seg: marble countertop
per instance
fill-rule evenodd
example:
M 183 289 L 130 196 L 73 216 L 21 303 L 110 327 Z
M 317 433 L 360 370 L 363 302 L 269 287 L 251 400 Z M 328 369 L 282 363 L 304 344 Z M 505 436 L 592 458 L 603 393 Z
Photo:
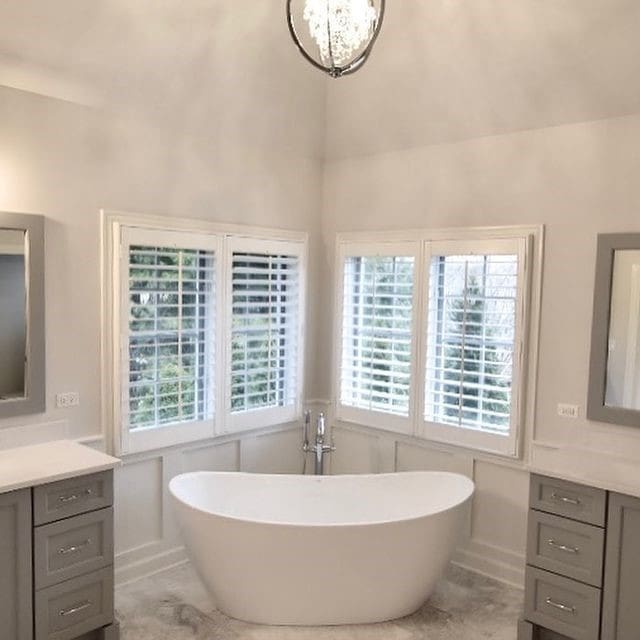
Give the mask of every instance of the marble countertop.
M 120 460 L 74 441 L 62 440 L 10 449 L 0 451 L 0 494 L 23 488 L 35 486 L 69 478 L 112 469 L 120 464 Z

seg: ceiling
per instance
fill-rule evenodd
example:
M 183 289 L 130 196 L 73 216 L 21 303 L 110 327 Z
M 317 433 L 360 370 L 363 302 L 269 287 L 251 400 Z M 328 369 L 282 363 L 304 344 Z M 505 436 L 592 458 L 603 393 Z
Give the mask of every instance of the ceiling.
M 232 91 L 257 104 L 285 99 L 299 101 L 301 117 L 326 121 L 325 144 L 330 159 L 379 152 L 640 112 L 640 3 L 636 0 L 388 0 L 386 20 L 370 61 L 356 75 L 336 80 L 328 80 L 301 60 L 287 34 L 283 0 L 5 0 L 0 3 L 0 55 L 86 84 L 106 94 L 112 103 L 133 101 L 170 112 L 195 99 L 206 101 Z M 328 94 L 325 115 L 324 92 Z

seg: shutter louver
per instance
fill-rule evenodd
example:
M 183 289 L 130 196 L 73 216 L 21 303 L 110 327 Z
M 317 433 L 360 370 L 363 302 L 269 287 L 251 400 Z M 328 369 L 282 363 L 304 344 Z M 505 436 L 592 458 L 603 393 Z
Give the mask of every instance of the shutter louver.
M 340 401 L 342 405 L 366 410 L 383 412 L 405 417 L 409 415 L 411 377 L 414 268 L 416 260 L 412 257 L 378 256 L 367 257 L 351 256 L 344 261 L 343 305 L 340 386 Z
M 499 435 L 509 435 L 511 425 L 512 397 L 518 292 L 518 255 L 497 254 L 493 255 L 432 255 L 430 273 L 425 405 L 425 419 L 430 422 L 452 425 Z
M 300 261 L 297 256 L 277 255 L 255 252 L 234 252 L 232 262 L 231 390 L 230 399 L 232 413 L 239 413 L 258 409 L 293 406 L 297 402 L 298 370 L 300 299 Z
M 123 421 L 132 431 L 211 419 L 214 413 L 213 398 L 215 315 L 215 257 L 213 251 L 132 245 L 128 249 L 126 310 L 128 317 L 128 335 L 125 372 L 123 379 Z

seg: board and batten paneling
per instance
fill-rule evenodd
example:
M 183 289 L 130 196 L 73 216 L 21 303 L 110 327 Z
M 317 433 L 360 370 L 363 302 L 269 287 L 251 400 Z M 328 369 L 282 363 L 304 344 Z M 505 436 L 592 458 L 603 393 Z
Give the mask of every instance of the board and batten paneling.
M 302 467 L 301 434 L 299 428 L 281 428 L 223 437 L 207 442 L 201 442 L 128 457 L 124 459 L 122 467 L 115 471 L 115 515 L 116 583 L 121 584 L 186 561 L 186 556 L 178 526 L 174 518 L 168 484 L 173 477 L 182 473 L 196 471 L 235 471 L 289 473 L 299 473 Z
M 473 499 L 468 532 L 454 558 L 457 564 L 521 587 L 524 583 L 524 576 L 529 473 L 520 467 L 475 458 L 472 453 L 431 445 L 409 438 L 353 425 L 342 423 L 332 429 L 336 451 L 331 457 L 331 473 L 375 473 L 397 471 L 428 470 L 460 473 L 473 479 L 476 484 L 476 492 Z

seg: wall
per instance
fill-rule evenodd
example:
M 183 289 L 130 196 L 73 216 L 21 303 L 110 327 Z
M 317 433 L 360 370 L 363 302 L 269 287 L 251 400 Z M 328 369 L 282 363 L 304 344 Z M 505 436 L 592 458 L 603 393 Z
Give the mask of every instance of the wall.
M 627 25 L 640 17 L 638 5 L 619 0 L 604 5 L 596 2 L 480 2 L 391 3 L 379 41 L 366 67 L 347 80 L 331 82 L 328 89 L 326 151 L 322 229 L 326 254 L 323 308 L 332 308 L 333 247 L 337 231 L 378 230 L 528 224 L 545 224 L 546 230 L 536 420 L 528 439 L 524 461 L 513 463 L 347 424 L 334 428 L 337 449 L 332 470 L 367 472 L 416 468 L 457 470 L 472 476 L 477 484 L 468 544 L 458 556 L 459 562 L 521 585 L 523 576 L 529 469 L 533 469 L 638 493 L 637 465 L 640 461 L 640 430 L 590 422 L 585 417 L 593 288 L 597 233 L 640 231 L 640 119 L 639 88 L 626 53 L 639 48 Z M 318 368 L 325 373 L 323 389 L 328 398 L 331 390 L 330 350 L 319 354 Z M 581 406 L 578 420 L 560 418 L 555 409 L 560 401 Z M 318 342 L 330 341 L 331 323 L 328 311 Z
M 88 48 L 94 39 L 101 43 L 95 59 L 114 67 L 73 74 L 34 65 L 13 74 L 0 67 L 0 117 L 0 210 L 46 215 L 47 407 L 46 414 L 0 421 L 0 448 L 67 437 L 104 448 L 100 390 L 100 236 L 99 213 L 100 208 L 299 230 L 311 233 L 310 286 L 317 276 L 324 87 L 320 77 L 308 72 L 288 43 L 285 23 L 263 2 L 247 8 L 229 4 L 212 12 L 217 22 L 205 29 L 209 13 L 199 22 L 175 20 L 167 5 L 149 15 L 113 2 L 119 20 L 108 24 L 107 3 L 100 5 L 105 13 L 82 32 Z M 116 475 L 118 576 L 122 581 L 182 558 L 166 494 L 167 480 L 178 471 L 198 468 L 291 471 L 302 463 L 292 443 L 300 438 L 285 425 L 273 430 L 128 458 Z M 65 410 L 55 408 L 56 392 L 79 391 L 80 407 Z M 86 65 L 93 57 L 73 39 L 71 61 Z M 113 26 L 119 46 L 106 48 L 96 30 Z M 310 296 L 308 333 L 314 331 L 315 305 Z M 43 28 L 39 44 L 41 48 L 51 33 Z M 54 20 L 49 26 L 52 31 L 66 22 Z M 227 46 L 239 49 L 231 61 Z M 82 10 L 67 22 L 84 19 Z M 171 50 L 170 43 L 179 40 L 183 45 Z M 211 28 L 217 25 L 221 31 L 213 38 Z M 316 341 L 310 340 L 310 361 Z M 132 41 L 137 49 L 125 49 Z M 96 85 L 85 84 L 88 76 Z

